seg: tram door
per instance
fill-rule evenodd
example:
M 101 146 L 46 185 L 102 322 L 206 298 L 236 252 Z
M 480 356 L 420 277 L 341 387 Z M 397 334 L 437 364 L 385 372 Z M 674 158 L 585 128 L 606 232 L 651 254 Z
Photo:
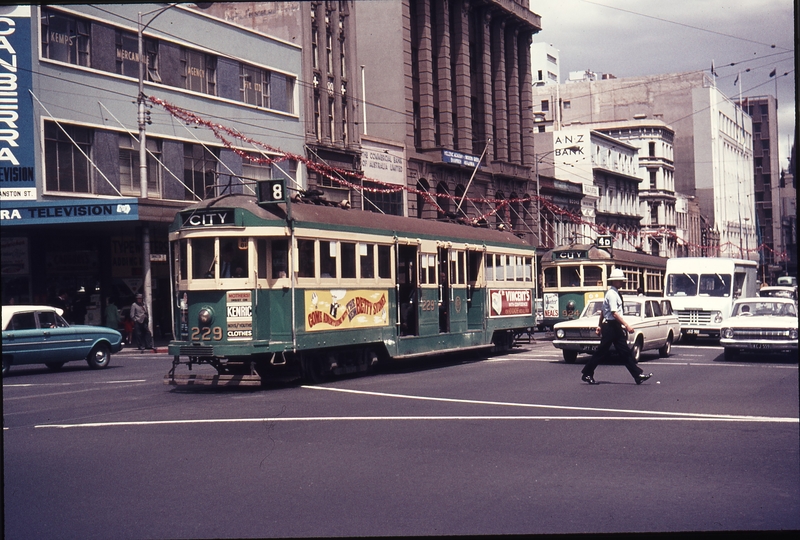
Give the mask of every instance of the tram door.
M 416 262 L 417 258 L 417 247 L 399 245 L 397 259 L 398 263 L 397 280 L 397 301 L 400 307 L 400 336 L 418 336 L 418 312 L 419 308 L 417 300 L 419 297 Z
M 444 248 L 438 248 L 438 286 L 439 292 L 438 299 L 439 321 L 439 333 L 450 333 L 451 288 L 451 283 L 449 263 L 449 255 L 450 251 Z
M 466 254 L 467 272 L 466 286 L 467 324 L 469 330 L 483 330 L 485 319 L 484 315 L 485 311 L 485 288 L 481 281 L 480 272 L 483 261 L 483 251 L 468 250 Z
M 448 303 L 447 318 L 449 325 L 448 331 L 452 333 L 462 333 L 467 331 L 468 301 L 466 258 L 467 252 L 463 250 L 451 249 L 439 255 L 446 258 L 448 271 L 447 276 Z

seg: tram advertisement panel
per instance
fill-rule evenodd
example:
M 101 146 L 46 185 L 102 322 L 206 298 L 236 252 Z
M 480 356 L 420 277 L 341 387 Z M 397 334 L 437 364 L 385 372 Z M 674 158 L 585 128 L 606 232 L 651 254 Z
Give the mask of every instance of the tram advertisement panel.
M 248 290 L 242 291 L 228 291 L 226 295 L 227 329 L 227 339 L 230 341 L 243 340 L 251 340 L 253 336 L 252 327 L 252 292 Z
M 516 316 L 527 315 L 529 316 L 533 314 L 532 305 L 532 295 L 530 290 L 526 289 L 490 289 L 489 293 L 491 308 L 490 313 L 490 317 Z
M 352 290 L 334 289 L 332 290 L 305 290 L 306 319 L 306 331 L 364 328 L 384 326 L 388 325 L 388 318 L 387 306 L 388 290 Z

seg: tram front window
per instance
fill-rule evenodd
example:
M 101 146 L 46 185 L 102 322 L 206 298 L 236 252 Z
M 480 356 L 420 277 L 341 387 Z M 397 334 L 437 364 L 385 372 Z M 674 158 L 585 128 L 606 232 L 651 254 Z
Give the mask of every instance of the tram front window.
M 558 268 L 554 267 L 544 269 L 544 287 L 554 288 L 558 287 L 557 274 Z
M 215 238 L 197 238 L 191 240 L 192 254 L 192 279 L 213 279 L 215 276 L 215 266 L 216 262 L 215 251 Z
M 579 267 L 574 267 L 569 266 L 561 268 L 561 287 L 580 287 L 581 283 Z
M 584 266 L 584 286 L 602 286 L 602 271 L 601 267 L 597 266 Z
M 248 238 L 242 238 L 236 237 L 230 238 L 220 238 L 220 278 L 247 278 L 249 274 L 249 264 L 248 249 L 249 245 Z

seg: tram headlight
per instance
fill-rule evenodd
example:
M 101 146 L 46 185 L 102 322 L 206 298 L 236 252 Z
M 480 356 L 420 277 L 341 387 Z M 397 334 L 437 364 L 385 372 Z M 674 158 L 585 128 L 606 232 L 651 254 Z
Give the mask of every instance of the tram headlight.
M 568 312 L 574 312 L 576 306 L 574 301 L 572 300 L 571 300 L 567 302 L 566 308 Z
M 209 307 L 204 307 L 199 310 L 198 316 L 198 322 L 200 326 L 209 326 L 213 319 L 213 310 Z
M 717 324 L 721 323 L 723 319 L 722 315 L 720 311 L 713 311 L 712 314 L 713 321 L 716 325 Z
M 555 332 L 555 336 L 559 339 L 563 339 L 565 336 L 565 331 L 562 329 L 557 329 Z

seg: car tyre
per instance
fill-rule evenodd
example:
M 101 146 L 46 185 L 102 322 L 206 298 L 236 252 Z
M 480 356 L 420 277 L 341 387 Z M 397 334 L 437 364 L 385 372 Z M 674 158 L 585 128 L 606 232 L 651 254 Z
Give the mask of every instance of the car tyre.
M 88 365 L 93 369 L 101 369 L 106 368 L 109 364 L 111 356 L 110 347 L 104 343 L 99 343 L 92 349 L 87 358 Z
M 562 350 L 563 357 L 565 362 L 570 364 L 574 363 L 577 359 L 578 353 L 577 351 L 566 350 Z
M 733 361 L 737 359 L 739 352 L 737 349 L 731 348 L 725 348 L 724 351 L 724 357 L 726 361 Z
M 661 357 L 669 357 L 673 340 L 673 335 L 670 333 L 665 343 L 662 347 L 658 349 L 659 355 Z
M 633 357 L 634 361 L 638 363 L 640 360 L 642 348 L 642 338 L 638 337 L 634 343 L 633 347 L 631 349 L 631 353 Z
M 48 362 L 44 364 L 46 365 L 46 367 L 53 371 L 58 371 L 64 366 L 65 362 Z

